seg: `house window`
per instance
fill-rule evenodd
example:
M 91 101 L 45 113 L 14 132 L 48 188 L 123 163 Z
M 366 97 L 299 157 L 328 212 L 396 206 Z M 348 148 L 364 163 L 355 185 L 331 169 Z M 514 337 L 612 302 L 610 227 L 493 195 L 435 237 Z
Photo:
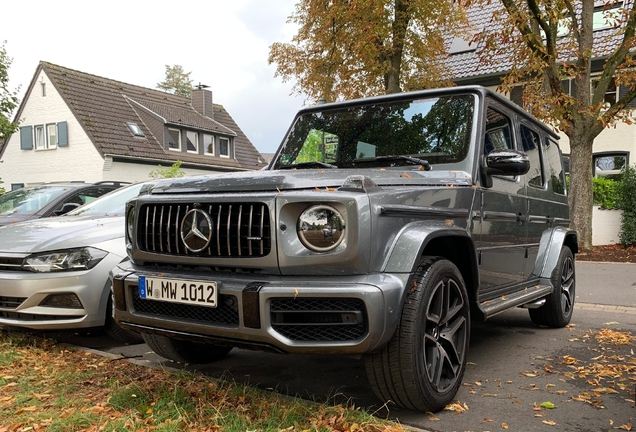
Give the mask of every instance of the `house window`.
M 227 138 L 220 138 L 219 141 L 219 153 L 221 157 L 229 158 L 230 156 L 230 140 Z
M 57 134 L 57 128 L 56 124 L 49 124 L 46 126 L 47 132 L 47 136 L 46 145 L 48 149 L 52 149 L 57 148 L 58 143 Z
M 181 151 L 181 134 L 180 130 L 176 129 L 168 129 L 169 135 L 169 150 L 177 151 Z
M 215 153 L 214 148 L 214 136 L 208 134 L 204 134 L 203 137 L 203 141 L 204 151 L 206 155 L 209 155 L 214 156 Z
M 45 82 L 41 82 L 42 97 L 45 97 L 46 95 L 46 84 Z
M 145 137 L 144 133 L 138 125 L 138 124 L 131 122 L 127 122 L 126 124 L 133 134 L 133 135 L 141 137 Z
M 623 6 L 623 2 L 619 2 L 610 8 L 606 10 L 603 6 L 595 8 L 593 16 L 593 31 L 601 30 L 611 28 L 615 28 L 619 26 L 621 21 L 621 13 L 620 8 L 624 7 Z
M 597 153 L 593 155 L 593 175 L 596 177 L 602 177 L 616 179 L 620 176 L 621 171 L 629 164 L 629 152 L 604 152 L 602 153 Z
M 187 152 L 192 153 L 198 153 L 199 151 L 198 132 L 188 131 L 186 132 L 187 144 Z
M 46 141 L 45 130 L 44 125 L 37 125 L 34 127 L 35 139 L 35 149 L 38 150 L 43 150 L 47 148 L 46 145 Z

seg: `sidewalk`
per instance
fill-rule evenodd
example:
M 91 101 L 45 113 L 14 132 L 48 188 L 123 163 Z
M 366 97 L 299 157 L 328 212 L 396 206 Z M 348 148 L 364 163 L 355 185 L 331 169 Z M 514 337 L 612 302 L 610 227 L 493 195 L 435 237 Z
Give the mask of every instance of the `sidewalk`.
M 636 314 L 636 264 L 576 261 L 576 299 L 575 306 L 580 309 L 614 311 L 620 310 L 629 313 Z

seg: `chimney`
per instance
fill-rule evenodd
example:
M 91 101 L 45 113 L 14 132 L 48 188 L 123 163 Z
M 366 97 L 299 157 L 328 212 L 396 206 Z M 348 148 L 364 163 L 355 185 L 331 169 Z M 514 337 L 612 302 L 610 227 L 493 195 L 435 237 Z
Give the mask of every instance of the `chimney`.
M 194 109 L 201 114 L 208 117 L 213 119 L 213 104 L 212 91 L 206 90 L 207 86 L 200 83 L 192 90 L 191 97 L 191 102 Z

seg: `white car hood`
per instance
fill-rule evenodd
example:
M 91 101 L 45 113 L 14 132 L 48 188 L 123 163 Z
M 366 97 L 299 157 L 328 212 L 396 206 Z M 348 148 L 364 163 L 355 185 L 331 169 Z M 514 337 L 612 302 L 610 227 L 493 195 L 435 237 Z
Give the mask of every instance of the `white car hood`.
M 98 217 L 91 215 L 84 216 L 66 216 L 28 221 L 0 227 L 0 253 L 30 253 L 90 246 L 99 247 L 101 243 L 113 244 L 112 240 L 121 239 L 122 248 L 124 246 L 124 216 Z

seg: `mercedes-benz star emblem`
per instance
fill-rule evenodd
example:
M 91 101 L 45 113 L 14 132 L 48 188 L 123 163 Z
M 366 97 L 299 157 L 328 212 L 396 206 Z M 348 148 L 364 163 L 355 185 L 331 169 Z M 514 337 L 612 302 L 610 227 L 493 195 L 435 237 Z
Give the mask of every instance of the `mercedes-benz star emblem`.
M 199 252 L 205 249 L 209 244 L 211 240 L 213 231 L 212 226 L 212 221 L 207 213 L 199 209 L 195 208 L 186 213 L 181 224 L 180 236 L 187 249 L 192 252 Z

